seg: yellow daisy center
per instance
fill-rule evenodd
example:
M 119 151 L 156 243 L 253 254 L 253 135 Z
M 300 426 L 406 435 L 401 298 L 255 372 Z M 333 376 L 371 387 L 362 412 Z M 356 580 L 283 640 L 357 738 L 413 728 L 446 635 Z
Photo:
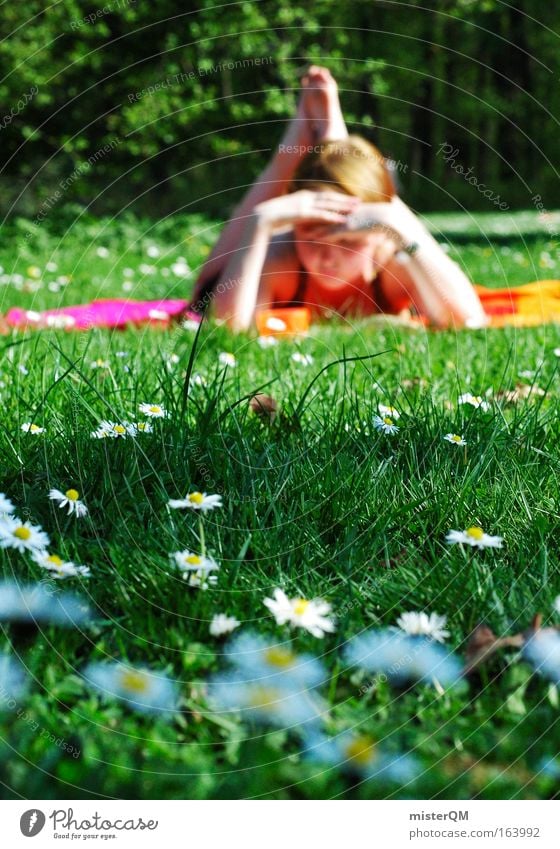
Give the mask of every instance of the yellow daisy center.
M 481 404 L 483 399 L 482 398 L 481 396 L 473 396 L 472 401 L 477 404 Z
M 480 527 L 474 526 L 466 529 L 466 534 L 476 540 L 481 540 L 484 535 L 484 531 Z
M 79 498 L 79 492 L 74 489 L 70 489 L 65 492 L 65 497 L 69 500 L 74 502 L 78 500 Z
M 364 736 L 358 736 L 351 741 L 345 748 L 345 753 L 347 757 L 359 766 L 367 766 L 371 761 L 374 756 L 375 745 L 371 738 Z
M 123 688 L 132 692 L 139 693 L 143 693 L 148 690 L 149 684 L 147 677 L 143 673 L 136 671 L 130 670 L 122 673 L 120 681 Z
M 149 411 L 153 413 L 157 413 L 161 412 L 161 407 L 156 405 L 152 405 L 149 407 Z
M 307 609 L 310 603 L 309 601 L 301 598 L 299 598 L 294 601 L 293 606 L 294 613 L 299 616 L 303 615 Z
M 453 434 L 450 440 L 456 443 L 457 443 L 461 442 L 462 438 L 460 435 L 454 434 Z
M 385 416 L 383 419 L 384 424 L 389 426 L 393 425 L 393 421 L 389 416 Z
M 48 563 L 50 563 L 59 568 L 63 565 L 63 561 L 59 556 L 52 554 L 54 555 L 49 555 L 46 559 Z
M 30 427 L 30 431 L 32 432 L 36 432 L 40 430 L 40 428 L 39 426 L 35 424 L 31 424 Z
M 21 540 L 26 541 L 30 539 L 31 535 L 31 531 L 28 527 L 20 526 L 14 530 L 13 535 L 17 538 Z
M 137 429 L 140 431 L 142 431 L 146 430 L 146 423 L 142 422 L 140 422 L 139 424 L 138 422 Z
M 191 503 L 198 504 L 198 505 L 202 504 L 204 500 L 204 496 L 199 492 L 194 492 L 188 495 L 188 499 Z
M 115 425 L 114 427 L 114 431 L 119 434 L 122 434 L 126 432 L 126 428 L 122 425 Z
M 256 708 L 270 708 L 278 701 L 279 697 L 278 691 L 272 688 L 258 686 L 253 688 L 249 699 L 250 706 Z
M 192 554 L 185 557 L 185 562 L 186 562 L 191 565 L 200 565 L 202 562 L 202 557 L 198 555 Z
M 283 668 L 292 665 L 294 658 L 293 653 L 286 649 L 279 647 L 273 647 L 265 650 L 265 660 L 273 666 L 275 666 Z

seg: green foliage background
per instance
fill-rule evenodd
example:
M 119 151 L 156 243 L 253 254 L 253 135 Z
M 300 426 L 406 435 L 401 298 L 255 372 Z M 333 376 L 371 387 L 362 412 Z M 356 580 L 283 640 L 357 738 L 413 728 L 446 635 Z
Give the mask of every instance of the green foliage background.
M 525 0 L 508 5 L 498 0 L 456 0 L 389 2 L 316 0 L 312 5 L 284 0 L 219 4 L 216 0 L 183 3 L 161 0 L 156 4 L 112 0 L 104 5 L 80 0 L 4 4 L 0 21 L 0 98 L 1 202 L 4 215 L 16 212 L 31 216 L 74 173 L 64 199 L 92 205 L 95 211 L 115 211 L 131 204 L 140 210 L 161 213 L 179 209 L 220 213 L 234 202 L 268 158 L 296 104 L 298 81 L 308 63 L 326 64 L 338 80 L 344 112 L 351 130 L 365 134 L 402 165 L 403 192 L 418 209 L 494 208 L 436 153 L 445 141 L 458 149 L 457 159 L 511 207 L 532 205 L 530 197 L 539 192 L 548 208 L 557 205 L 558 47 L 559 7 Z M 177 75 L 180 80 L 134 100 L 130 96 Z M 16 104 L 35 86 L 37 92 L 20 112 Z M 106 144 L 113 145 L 107 154 L 98 154 Z

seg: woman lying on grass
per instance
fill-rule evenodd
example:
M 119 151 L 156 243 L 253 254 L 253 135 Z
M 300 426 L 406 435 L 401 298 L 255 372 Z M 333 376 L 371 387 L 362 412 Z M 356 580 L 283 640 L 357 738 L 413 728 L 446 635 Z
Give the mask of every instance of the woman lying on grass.
M 479 327 L 488 322 L 475 290 L 461 269 L 449 258 L 411 210 L 398 198 L 387 164 L 379 151 L 362 137 L 348 135 L 339 102 L 336 82 L 327 69 L 312 66 L 303 78 L 298 109 L 270 163 L 249 190 L 224 229 L 197 282 L 191 306 L 206 305 L 211 297 L 215 315 L 239 332 L 252 326 L 256 309 L 305 304 L 314 314 L 367 315 L 378 313 L 396 314 L 410 308 L 440 327 L 458 326 Z

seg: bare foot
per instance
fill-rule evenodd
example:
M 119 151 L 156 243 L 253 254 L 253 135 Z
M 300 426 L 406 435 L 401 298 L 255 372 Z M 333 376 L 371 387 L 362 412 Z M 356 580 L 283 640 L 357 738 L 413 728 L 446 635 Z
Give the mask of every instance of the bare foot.
M 336 81 L 328 69 L 312 65 L 302 79 L 302 92 L 298 109 L 302 108 L 305 115 L 310 121 L 314 140 L 319 141 L 324 139 L 333 140 L 345 139 L 348 135 L 339 100 L 338 89 Z

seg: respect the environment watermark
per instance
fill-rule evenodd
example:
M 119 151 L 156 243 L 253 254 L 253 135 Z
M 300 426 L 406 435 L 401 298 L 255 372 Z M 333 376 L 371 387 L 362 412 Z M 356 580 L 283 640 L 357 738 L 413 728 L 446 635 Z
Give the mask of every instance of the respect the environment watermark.
M 127 97 L 129 103 L 136 102 L 147 96 L 152 96 L 159 91 L 203 77 L 207 76 L 227 70 L 236 70 L 240 68 L 247 68 L 264 65 L 273 64 L 274 60 L 272 56 L 266 56 L 262 57 L 255 57 L 223 62 L 208 67 L 200 66 L 193 70 L 170 75 L 147 87 L 138 91 L 129 93 Z

